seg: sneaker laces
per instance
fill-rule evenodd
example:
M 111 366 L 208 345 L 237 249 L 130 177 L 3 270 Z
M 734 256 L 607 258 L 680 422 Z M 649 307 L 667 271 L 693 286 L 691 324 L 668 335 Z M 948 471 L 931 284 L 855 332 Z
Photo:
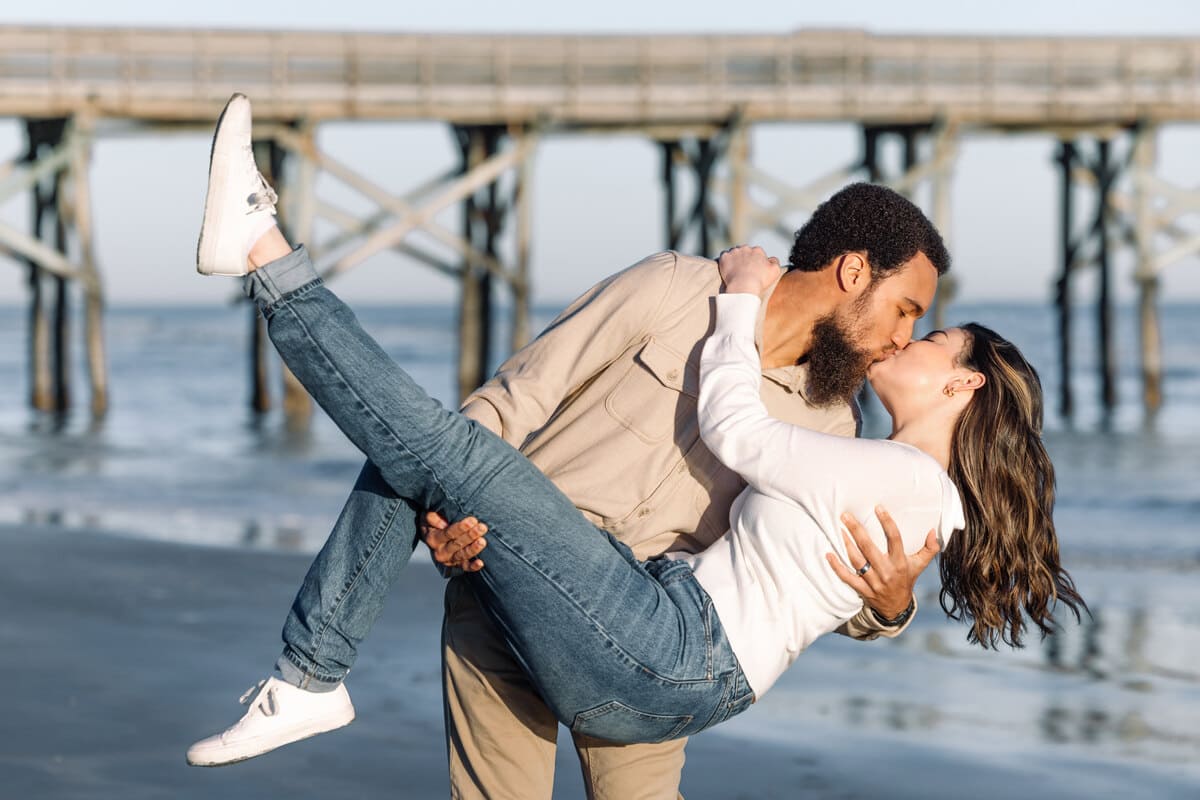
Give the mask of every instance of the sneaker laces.
M 239 699 L 239 704 L 247 706 L 254 706 L 257 701 L 256 709 L 264 716 L 274 716 L 278 711 L 278 705 L 275 698 L 275 691 L 273 687 L 265 692 L 265 696 L 261 702 L 257 702 L 264 693 L 263 689 L 269 679 L 263 679 L 245 691 Z
M 263 210 L 273 210 L 278 198 L 276 193 L 273 189 L 266 181 L 260 172 L 256 172 L 256 176 L 259 186 L 259 188 L 248 196 L 247 202 L 251 207 L 247 213 L 248 214 Z

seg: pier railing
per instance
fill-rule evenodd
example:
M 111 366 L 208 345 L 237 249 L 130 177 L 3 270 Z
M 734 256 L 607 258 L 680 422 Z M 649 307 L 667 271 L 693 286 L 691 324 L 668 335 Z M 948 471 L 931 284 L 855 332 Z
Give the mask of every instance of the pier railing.
M 807 30 L 784 35 L 638 36 L 394 34 L 0 27 L 0 115 L 63 116 L 87 105 L 101 115 L 152 119 L 207 120 L 234 88 L 254 95 L 259 116 L 287 119 L 433 119 L 460 124 L 524 123 L 536 120 L 585 125 L 724 120 L 736 112 L 749 121 L 917 121 L 948 117 L 971 123 L 999 125 L 1089 124 L 1126 120 L 1200 120 L 1200 41 L 1190 39 L 927 36 L 874 35 L 859 31 Z

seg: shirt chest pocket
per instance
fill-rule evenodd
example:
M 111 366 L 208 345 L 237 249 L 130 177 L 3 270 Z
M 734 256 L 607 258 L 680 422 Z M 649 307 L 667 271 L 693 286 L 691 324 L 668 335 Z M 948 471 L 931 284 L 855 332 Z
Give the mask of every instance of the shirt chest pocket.
M 696 414 L 699 379 L 699 366 L 689 363 L 686 357 L 657 340 L 651 338 L 635 356 L 628 369 L 605 398 L 605 408 L 613 419 L 644 442 L 654 444 L 672 439 L 685 450 L 699 436 Z

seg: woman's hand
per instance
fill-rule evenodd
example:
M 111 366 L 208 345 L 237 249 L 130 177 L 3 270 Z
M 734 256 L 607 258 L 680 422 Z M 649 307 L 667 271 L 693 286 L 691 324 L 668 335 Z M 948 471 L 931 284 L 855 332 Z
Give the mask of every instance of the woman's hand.
M 767 256 L 761 247 L 741 245 L 723 251 L 718 258 L 718 265 L 726 293 L 747 293 L 759 296 L 779 279 L 781 267 L 777 258 Z

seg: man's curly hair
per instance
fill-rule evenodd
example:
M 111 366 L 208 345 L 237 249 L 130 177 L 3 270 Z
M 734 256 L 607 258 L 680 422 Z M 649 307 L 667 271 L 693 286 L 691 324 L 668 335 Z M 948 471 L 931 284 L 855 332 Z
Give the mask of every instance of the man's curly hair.
M 790 255 L 790 270 L 819 271 L 844 254 L 852 252 L 865 252 L 874 281 L 884 278 L 920 253 L 924 253 L 941 276 L 950 268 L 950 256 L 938 231 L 917 206 L 894 190 L 876 184 L 856 183 L 843 188 L 819 206 L 808 221 L 797 231 Z

